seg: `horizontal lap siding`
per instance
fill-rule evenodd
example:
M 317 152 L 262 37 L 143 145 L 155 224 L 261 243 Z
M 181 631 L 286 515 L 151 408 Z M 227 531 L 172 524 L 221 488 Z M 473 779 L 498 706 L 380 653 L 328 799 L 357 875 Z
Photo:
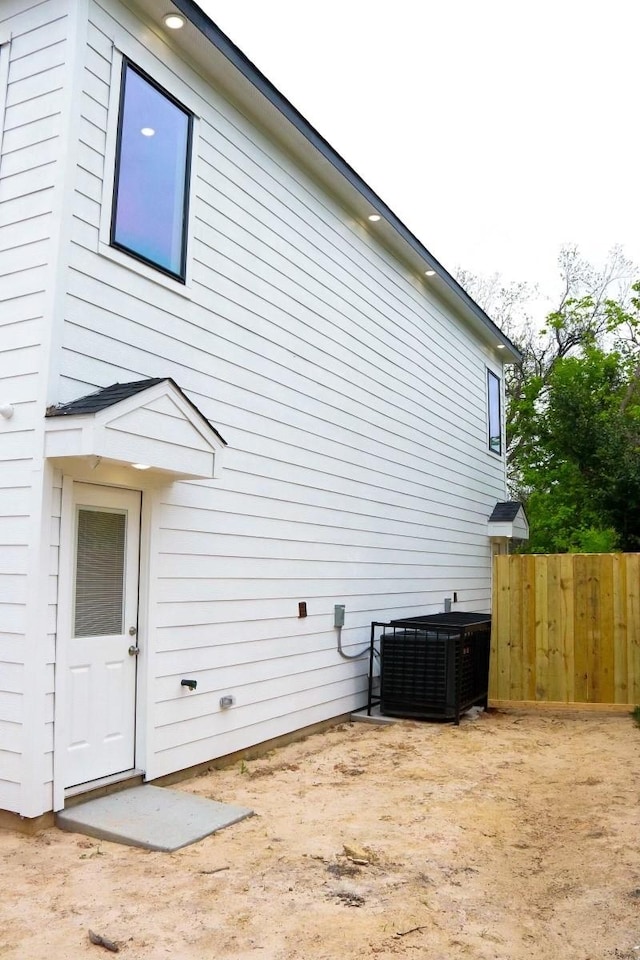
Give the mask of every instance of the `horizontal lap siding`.
M 51 254 L 53 188 L 57 172 L 58 142 L 65 56 L 66 3 L 58 0 L 27 4 L 6 0 L 0 6 L 0 34 L 11 32 L 11 44 L 0 49 L 0 59 L 9 58 L 6 96 L 0 95 L 5 107 L 0 123 L 2 147 L 0 157 L 0 396 L 14 405 L 14 418 L 0 423 L 0 808 L 19 811 L 23 755 L 26 750 L 48 750 L 45 765 L 51 779 L 52 722 L 48 726 L 43 744 L 24 744 L 22 698 L 25 682 L 26 644 L 36 640 L 26 636 L 28 554 L 32 505 L 31 479 L 43 324 L 48 280 L 47 267 Z M 51 636 L 47 641 L 47 691 L 53 692 L 53 642 Z
M 364 664 L 343 662 L 337 655 L 333 603 L 348 606 L 343 642 L 354 653 L 366 643 L 371 619 L 438 608 L 455 589 L 462 609 L 489 609 L 490 581 L 487 517 L 505 492 L 503 462 L 487 453 L 485 352 L 475 337 L 364 229 L 216 92 L 210 90 L 153 37 L 143 48 L 140 25 L 122 10 L 125 33 L 114 28 L 104 4 L 91 4 L 84 89 L 62 372 L 63 400 L 117 380 L 171 375 L 229 442 L 222 479 L 212 484 L 177 483 L 161 492 L 153 613 L 156 680 L 153 690 L 156 755 L 148 772 L 156 776 L 344 712 L 364 702 Z M 199 114 L 192 236 L 190 240 L 191 296 L 180 296 L 136 269 L 128 270 L 98 252 L 104 171 L 114 158 L 105 157 L 113 38 L 122 50 Z M 225 692 L 236 696 L 235 709 L 221 713 L 217 702 Z M 199 679 L 196 693 L 187 693 L 179 684 L 184 675 Z M 307 601 L 309 617 L 298 620 L 298 601 Z

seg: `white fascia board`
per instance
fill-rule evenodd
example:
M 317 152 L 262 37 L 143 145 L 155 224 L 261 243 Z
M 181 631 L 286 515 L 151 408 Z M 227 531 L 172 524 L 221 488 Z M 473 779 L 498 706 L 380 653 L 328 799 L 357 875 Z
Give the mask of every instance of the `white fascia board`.
M 61 418 L 60 422 L 53 421 L 46 427 L 45 436 L 45 458 L 60 458 L 80 456 L 83 454 L 83 433 L 82 426 L 79 422 L 72 423 Z
M 509 538 L 513 537 L 513 522 L 502 521 L 500 522 L 488 522 L 488 534 L 490 537 Z

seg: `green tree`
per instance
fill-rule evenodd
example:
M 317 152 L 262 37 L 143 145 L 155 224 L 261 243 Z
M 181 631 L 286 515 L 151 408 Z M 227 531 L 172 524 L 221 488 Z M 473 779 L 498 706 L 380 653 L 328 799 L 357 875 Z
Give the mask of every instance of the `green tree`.
M 556 305 L 539 324 L 530 306 L 538 292 L 524 284 L 503 285 L 497 276 L 486 282 L 467 274 L 460 277 L 469 290 L 519 347 L 523 359 L 506 372 L 508 477 L 512 495 L 525 502 L 532 532 L 528 549 L 537 552 L 640 550 L 640 341 L 638 319 L 640 312 L 640 285 L 630 285 L 633 267 L 618 249 L 613 251 L 603 269 L 595 269 L 572 247 L 562 251 L 559 261 L 562 289 Z
M 640 547 L 640 412 L 638 383 L 633 362 L 616 351 L 607 352 L 597 347 L 586 347 L 580 356 L 559 358 L 547 380 L 545 402 L 537 407 L 527 428 L 535 442 L 526 443 L 520 458 L 519 469 L 532 531 L 528 549 L 534 552 L 556 552 L 586 550 L 598 552 L 611 549 L 636 550 Z

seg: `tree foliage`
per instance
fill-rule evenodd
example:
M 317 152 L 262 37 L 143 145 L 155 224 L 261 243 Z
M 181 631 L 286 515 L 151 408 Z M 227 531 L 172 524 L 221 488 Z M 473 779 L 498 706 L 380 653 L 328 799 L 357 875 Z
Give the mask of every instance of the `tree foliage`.
M 538 406 L 527 426 L 529 436 L 520 453 L 518 466 L 522 491 L 525 495 L 533 533 L 529 548 L 535 552 L 614 549 L 635 550 L 640 549 L 640 421 L 638 401 L 638 384 L 628 360 L 616 351 L 606 352 L 598 347 L 588 346 L 577 356 L 559 358 L 548 378 L 544 403 Z
M 632 267 L 619 250 L 613 251 L 603 269 L 597 270 L 580 256 L 576 248 L 567 248 L 559 258 L 562 288 L 558 301 L 539 324 L 529 310 L 535 291 L 523 284 L 502 285 L 495 276 L 489 283 L 464 274 L 462 281 L 490 315 L 495 317 L 523 354 L 521 362 L 506 369 L 507 413 L 506 418 L 508 474 L 512 495 L 525 503 L 531 527 L 530 552 L 639 550 L 640 543 L 640 284 L 631 285 Z

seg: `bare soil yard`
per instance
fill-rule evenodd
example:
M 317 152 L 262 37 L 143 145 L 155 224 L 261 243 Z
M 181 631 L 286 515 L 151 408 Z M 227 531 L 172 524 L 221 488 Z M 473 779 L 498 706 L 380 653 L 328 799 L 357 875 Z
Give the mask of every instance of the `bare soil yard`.
M 394 958 L 536 960 L 629 960 L 640 956 L 640 733 L 628 716 L 554 716 L 490 713 L 460 726 L 406 723 L 382 727 L 359 724 L 340 727 L 251 761 L 180 784 L 181 789 L 254 808 L 257 816 L 173 854 L 149 852 L 49 830 L 32 839 L 0 830 L 0 956 L 9 960 L 96 960 L 111 955 L 88 940 L 88 929 L 118 942 L 123 959 L 258 960 Z

